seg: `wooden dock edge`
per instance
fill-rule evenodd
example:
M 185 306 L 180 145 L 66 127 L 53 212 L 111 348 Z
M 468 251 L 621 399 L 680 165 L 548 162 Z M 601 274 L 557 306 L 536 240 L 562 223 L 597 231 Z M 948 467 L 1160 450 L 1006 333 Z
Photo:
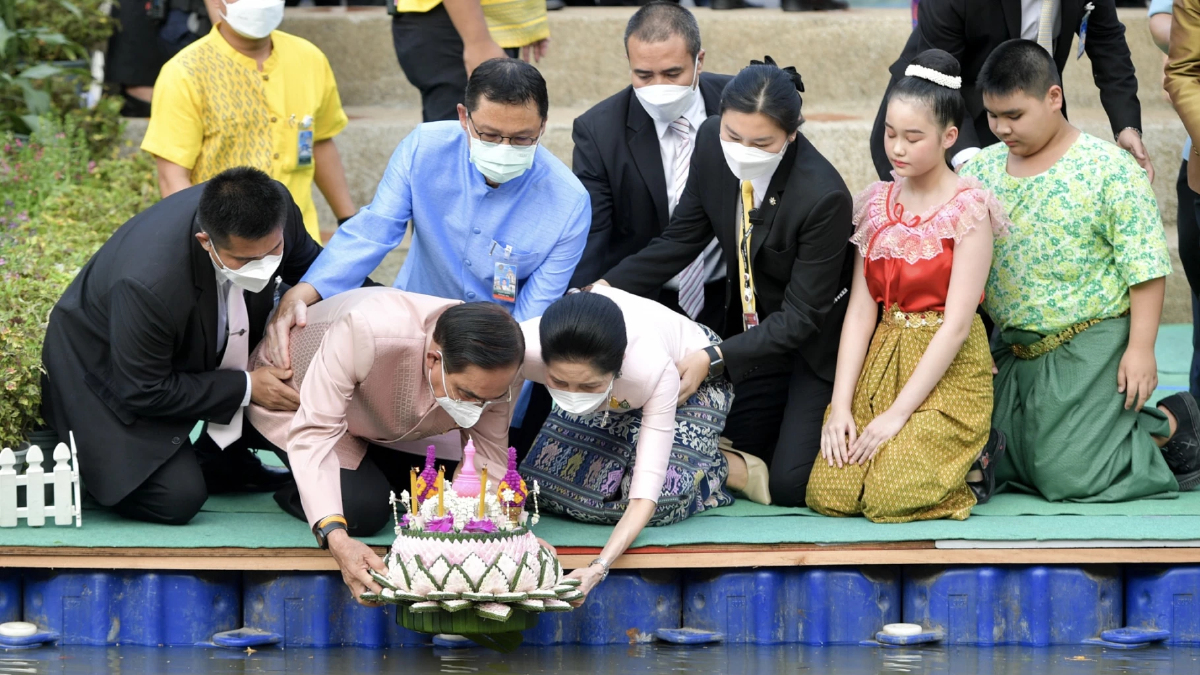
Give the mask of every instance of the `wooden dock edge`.
M 618 560 L 613 568 L 636 569 L 734 568 L 806 566 L 941 565 L 1060 564 L 1200 564 L 1200 547 L 1012 548 L 938 548 L 934 541 L 914 542 L 841 545 L 788 544 L 768 545 L 704 545 L 632 549 Z M 331 555 L 315 548 L 270 549 L 223 548 L 80 548 L 58 547 L 0 547 L 0 568 L 186 570 L 299 571 L 333 571 L 337 569 Z M 585 566 L 598 554 L 599 548 L 560 547 L 559 556 L 565 570 Z

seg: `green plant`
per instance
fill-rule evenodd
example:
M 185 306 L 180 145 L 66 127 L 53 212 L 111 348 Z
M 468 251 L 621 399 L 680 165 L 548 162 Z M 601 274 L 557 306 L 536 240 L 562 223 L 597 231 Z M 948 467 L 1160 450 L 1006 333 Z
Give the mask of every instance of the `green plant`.
M 41 362 L 41 349 L 50 310 L 87 260 L 124 221 L 158 200 L 152 160 L 142 152 L 131 157 L 92 160 L 86 132 L 69 121 L 62 125 L 46 118 L 27 142 L 8 134 L 0 150 L 0 367 L 0 447 L 17 445 L 39 421 Z
M 94 151 L 104 154 L 111 149 L 113 141 L 120 136 L 107 133 L 119 122 L 119 106 L 107 101 L 91 111 L 84 108 L 82 95 L 90 83 L 91 75 L 86 65 L 90 52 L 103 47 L 115 25 L 102 0 L 0 0 L 0 132 L 31 133 L 44 115 L 52 115 L 58 119 L 74 118 L 75 125 L 86 129 Z M 102 136 L 109 142 L 100 142 Z

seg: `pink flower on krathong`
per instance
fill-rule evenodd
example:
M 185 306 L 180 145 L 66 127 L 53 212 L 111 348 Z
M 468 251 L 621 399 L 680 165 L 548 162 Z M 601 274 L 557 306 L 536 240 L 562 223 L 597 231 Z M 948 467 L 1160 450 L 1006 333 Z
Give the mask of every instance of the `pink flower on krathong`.
M 426 531 L 433 532 L 450 533 L 454 532 L 454 520 L 452 514 L 448 514 L 444 517 L 438 518 L 431 518 L 426 524 Z
M 463 529 L 463 532 L 470 533 L 494 533 L 498 531 L 496 524 L 490 520 L 471 519 Z
M 89 174 L 94 173 L 96 168 L 96 164 L 95 161 L 89 161 L 87 167 L 87 171 Z
M 15 391 L 17 388 L 17 384 L 15 381 L 11 381 L 6 384 L 6 389 L 9 391 Z

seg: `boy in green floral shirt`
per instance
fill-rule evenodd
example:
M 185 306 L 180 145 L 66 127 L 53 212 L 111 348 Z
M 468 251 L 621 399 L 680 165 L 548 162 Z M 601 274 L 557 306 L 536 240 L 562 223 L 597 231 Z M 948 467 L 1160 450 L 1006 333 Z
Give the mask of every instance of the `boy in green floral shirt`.
M 1154 347 L 1171 265 L 1157 205 L 1145 173 L 1127 152 L 1075 129 L 1062 114 L 1063 95 L 1053 60 L 1035 41 L 1011 40 L 991 53 L 977 80 L 993 132 L 1003 142 L 983 150 L 961 170 L 992 189 L 1014 223 L 1007 237 L 997 239 L 984 305 L 1002 332 L 992 352 L 997 366 L 993 426 L 1007 435 L 1008 449 L 997 470 L 997 480 L 1056 501 L 1112 502 L 1195 488 L 1200 482 L 1200 416 L 1195 400 L 1185 391 L 1165 399 L 1156 407 L 1142 407 L 1158 384 Z

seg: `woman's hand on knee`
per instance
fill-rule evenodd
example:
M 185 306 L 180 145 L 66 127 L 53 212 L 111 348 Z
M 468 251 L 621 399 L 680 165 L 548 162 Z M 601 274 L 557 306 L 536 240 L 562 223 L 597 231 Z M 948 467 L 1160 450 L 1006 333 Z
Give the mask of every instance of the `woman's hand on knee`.
M 329 535 L 329 551 L 337 563 L 342 574 L 343 580 L 357 602 L 367 606 L 378 606 L 378 603 L 364 601 L 361 596 L 365 593 L 379 594 L 383 589 L 371 578 L 369 571 L 372 569 L 386 577 L 388 571 L 382 560 L 369 546 L 351 537 L 343 530 L 336 530 Z
M 850 410 L 832 409 L 822 430 L 821 441 L 821 454 L 830 466 L 841 468 L 848 463 L 849 448 L 855 441 L 857 437 L 857 430 Z
M 857 440 L 851 443 L 848 462 L 852 464 L 864 464 L 872 459 L 879 451 L 882 445 L 896 436 L 908 420 L 910 416 L 899 414 L 890 409 L 875 418 L 863 431 Z

